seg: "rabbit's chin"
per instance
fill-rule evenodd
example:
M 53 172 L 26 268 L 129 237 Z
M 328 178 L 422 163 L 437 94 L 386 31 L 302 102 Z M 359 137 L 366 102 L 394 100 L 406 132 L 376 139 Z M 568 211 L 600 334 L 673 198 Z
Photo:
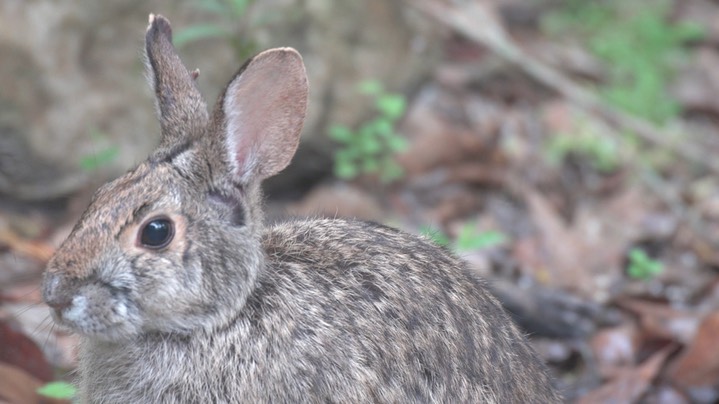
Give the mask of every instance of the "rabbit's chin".
M 75 330 L 82 338 L 113 343 L 118 343 L 130 341 L 134 339 L 140 335 L 141 331 L 140 327 L 135 327 L 130 324 L 118 324 L 109 326 L 103 329 L 93 330 Z
M 120 323 L 108 325 L 100 327 L 88 327 L 83 325 L 73 324 L 66 321 L 60 321 L 56 320 L 56 324 L 61 330 L 78 334 L 81 338 L 106 342 L 117 343 L 130 341 L 138 337 L 142 332 L 142 328 L 131 323 Z

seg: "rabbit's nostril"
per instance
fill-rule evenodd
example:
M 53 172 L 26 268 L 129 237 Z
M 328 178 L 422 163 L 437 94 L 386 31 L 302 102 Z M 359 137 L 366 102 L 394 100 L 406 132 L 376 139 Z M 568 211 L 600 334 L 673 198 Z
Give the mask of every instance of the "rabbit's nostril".
M 58 313 L 72 305 L 72 299 L 68 297 L 63 296 L 59 297 L 50 299 L 46 299 L 47 305 L 52 308 Z

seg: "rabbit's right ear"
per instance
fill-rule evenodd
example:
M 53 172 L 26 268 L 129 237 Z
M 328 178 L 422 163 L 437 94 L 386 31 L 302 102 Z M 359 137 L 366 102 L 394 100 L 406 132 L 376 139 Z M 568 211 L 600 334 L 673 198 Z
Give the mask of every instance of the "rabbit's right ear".
M 289 164 L 297 148 L 306 113 L 308 98 L 308 83 L 302 58 L 298 52 L 290 48 L 278 48 L 263 52 L 248 61 L 231 81 L 218 101 L 213 119 L 214 142 L 219 140 L 225 159 L 230 164 L 229 171 L 232 182 L 243 185 L 255 181 L 260 181 L 279 172 Z
M 147 59 L 147 71 L 155 91 L 158 113 L 162 131 L 162 138 L 160 147 L 171 147 L 184 143 L 204 130 L 208 122 L 208 117 L 205 103 L 195 83 L 198 72 L 190 72 L 182 63 L 172 44 L 172 31 L 169 20 L 160 15 L 150 14 L 146 35 L 145 47 Z

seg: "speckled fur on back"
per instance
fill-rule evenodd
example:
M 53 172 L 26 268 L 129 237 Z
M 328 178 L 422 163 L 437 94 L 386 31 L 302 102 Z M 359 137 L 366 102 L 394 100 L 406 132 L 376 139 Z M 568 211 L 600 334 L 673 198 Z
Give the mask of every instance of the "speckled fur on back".
M 300 55 L 288 48 L 265 51 L 248 62 L 230 82 L 210 117 L 194 83 L 198 73 L 186 70 L 172 48 L 169 22 L 160 16 L 152 16 L 147 35 L 147 54 L 163 132 L 161 144 L 148 160 L 124 176 L 100 188 L 74 230 L 49 263 L 42 290 L 57 322 L 81 335 L 79 379 L 81 401 L 99 403 L 345 403 L 368 402 L 397 403 L 552 403 L 561 401 L 540 361 L 485 285 L 464 263 L 428 241 L 385 226 L 349 220 L 303 220 L 262 227 L 260 182 L 286 167 L 295 151 L 307 107 L 307 82 Z

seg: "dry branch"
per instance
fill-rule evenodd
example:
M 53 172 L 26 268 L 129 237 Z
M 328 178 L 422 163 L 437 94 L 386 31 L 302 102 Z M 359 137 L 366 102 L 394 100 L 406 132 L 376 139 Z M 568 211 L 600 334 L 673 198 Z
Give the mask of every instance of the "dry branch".
M 690 143 L 679 143 L 671 140 L 677 137 L 667 129 L 659 128 L 644 120 L 627 114 L 604 102 L 592 92 L 577 84 L 556 70 L 529 55 L 516 45 L 505 31 L 493 6 L 484 1 L 471 1 L 459 6 L 453 6 L 434 0 L 407 0 L 407 3 L 417 8 L 429 16 L 468 38 L 486 47 L 507 61 L 517 66 L 539 82 L 553 89 L 587 112 L 599 115 L 614 126 L 624 131 L 630 131 L 649 143 L 672 151 L 686 160 L 699 164 L 719 174 L 719 160 L 711 158 Z

